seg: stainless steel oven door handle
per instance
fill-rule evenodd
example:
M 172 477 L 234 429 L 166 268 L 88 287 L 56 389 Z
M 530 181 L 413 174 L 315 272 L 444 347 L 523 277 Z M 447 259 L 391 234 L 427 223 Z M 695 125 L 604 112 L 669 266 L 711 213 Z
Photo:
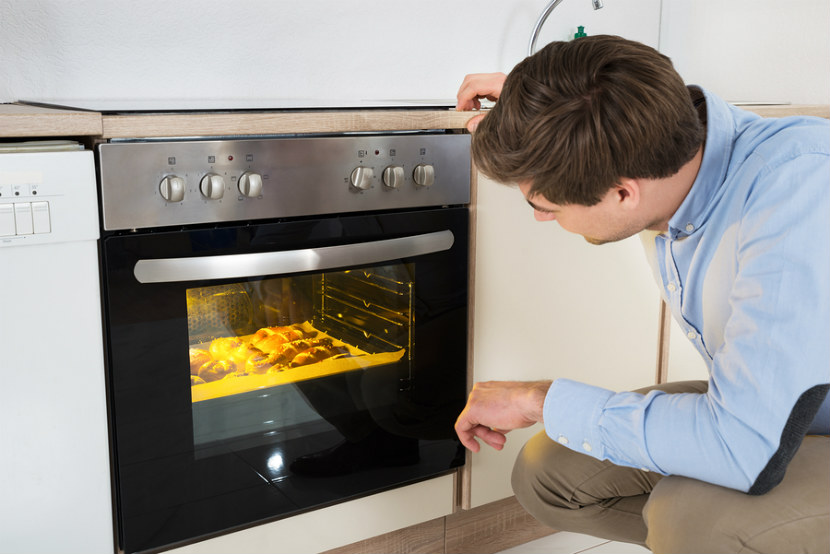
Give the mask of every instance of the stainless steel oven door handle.
M 202 280 L 257 277 L 356 266 L 433 253 L 450 249 L 454 242 L 454 234 L 447 230 L 398 238 L 326 247 L 270 252 L 213 256 L 139 260 L 134 266 L 134 275 L 140 283 L 165 283 Z

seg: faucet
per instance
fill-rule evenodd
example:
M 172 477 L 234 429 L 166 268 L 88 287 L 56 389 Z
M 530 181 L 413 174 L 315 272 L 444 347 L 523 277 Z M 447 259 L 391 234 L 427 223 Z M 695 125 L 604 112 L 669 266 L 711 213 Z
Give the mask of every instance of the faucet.
M 546 20 L 550 14 L 563 0 L 551 0 L 544 9 L 537 21 L 533 29 L 528 49 L 528 56 L 533 55 L 536 50 L 536 41 L 537 43 L 539 33 Z M 601 9 L 603 6 L 602 0 L 591 0 L 593 9 L 596 10 Z

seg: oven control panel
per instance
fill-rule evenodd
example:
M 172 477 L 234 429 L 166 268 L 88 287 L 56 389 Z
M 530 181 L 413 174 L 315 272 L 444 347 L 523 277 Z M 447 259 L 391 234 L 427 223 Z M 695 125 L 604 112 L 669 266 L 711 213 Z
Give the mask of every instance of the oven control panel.
M 466 134 L 424 133 L 394 133 L 390 134 L 207 140 L 132 141 L 106 143 L 99 146 L 101 196 L 104 230 L 120 230 L 218 222 L 226 222 L 466 204 L 470 202 L 470 136 Z

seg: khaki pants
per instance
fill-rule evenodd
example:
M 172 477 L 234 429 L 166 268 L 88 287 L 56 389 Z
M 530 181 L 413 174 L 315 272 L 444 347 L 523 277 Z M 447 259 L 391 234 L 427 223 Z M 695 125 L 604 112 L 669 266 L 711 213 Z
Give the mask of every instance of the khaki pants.
M 543 431 L 529 440 L 517 458 L 512 477 L 513 491 L 525 509 L 538 520 L 554 529 L 587 534 L 612 540 L 641 544 L 658 553 L 830 553 L 830 437 L 808 436 L 790 464 L 782 482 L 766 495 L 754 496 L 689 478 L 674 476 L 664 477 L 656 473 L 618 466 L 575 452 L 551 440 Z M 657 389 L 669 392 L 705 392 L 707 383 L 695 381 L 660 385 L 639 391 Z

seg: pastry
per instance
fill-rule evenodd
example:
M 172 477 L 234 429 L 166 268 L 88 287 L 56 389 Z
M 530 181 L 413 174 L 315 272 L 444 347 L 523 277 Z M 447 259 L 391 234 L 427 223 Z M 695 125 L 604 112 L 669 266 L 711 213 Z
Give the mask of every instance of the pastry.
M 212 341 L 209 347 L 209 352 L 214 360 L 227 360 L 232 357 L 234 351 L 243 345 L 243 341 L 237 337 L 221 337 Z
M 266 373 L 274 365 L 270 360 L 270 355 L 261 352 L 248 358 L 245 365 L 245 372 L 252 374 L 259 374 Z
M 303 331 L 296 329 L 290 329 L 285 331 L 274 333 L 253 344 L 264 352 L 269 353 L 273 352 L 279 348 L 283 344 L 298 340 L 305 338 Z
M 201 366 L 198 373 L 198 377 L 207 382 L 215 381 L 223 378 L 236 370 L 236 366 L 231 362 L 224 360 L 220 360 L 216 361 L 210 361 Z
M 319 362 L 331 357 L 348 353 L 348 351 L 345 347 L 329 346 L 316 346 L 299 353 L 292 360 L 289 364 L 289 367 L 297 367 L 311 364 Z
M 251 357 L 262 353 L 262 351 L 248 343 L 245 343 L 233 350 L 229 358 L 233 362 L 240 368 L 244 368 L 247 362 Z
M 251 338 L 251 343 L 254 344 L 267 337 L 276 333 L 283 332 L 291 329 L 291 326 L 277 326 L 275 327 L 268 327 L 259 329 Z
M 190 371 L 191 375 L 197 375 L 200 367 L 211 360 L 211 356 L 206 350 L 194 348 L 190 348 L 189 354 L 190 364 Z
M 269 358 L 272 365 L 287 365 L 293 360 L 295 356 L 304 351 L 317 346 L 332 346 L 332 341 L 328 338 L 322 338 L 320 339 L 302 339 L 282 344 L 277 349 L 270 353 Z

